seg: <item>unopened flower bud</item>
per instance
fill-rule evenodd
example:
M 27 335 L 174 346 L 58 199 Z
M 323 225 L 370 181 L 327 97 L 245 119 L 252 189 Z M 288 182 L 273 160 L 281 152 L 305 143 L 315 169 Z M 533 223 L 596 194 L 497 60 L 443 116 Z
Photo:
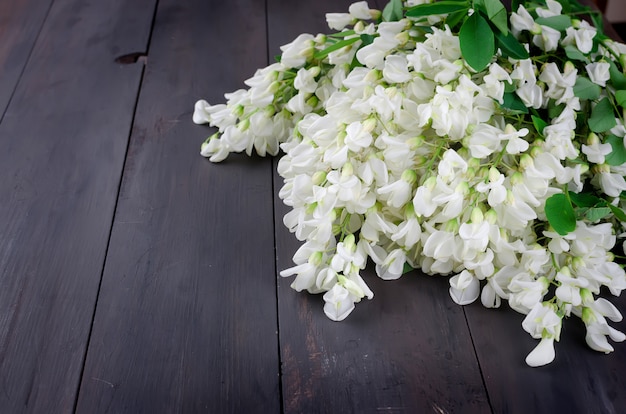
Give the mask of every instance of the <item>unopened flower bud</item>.
M 325 182 L 326 180 L 327 173 L 324 171 L 318 171 L 313 174 L 312 179 L 312 184 L 314 185 L 318 185 L 318 186 Z
M 472 210 L 470 218 L 471 222 L 475 224 L 479 224 L 483 222 L 484 220 L 484 215 L 482 211 L 479 207 L 474 207 Z
M 375 117 L 371 116 L 370 116 L 362 122 L 362 127 L 364 131 L 371 132 L 374 130 L 378 122 Z
M 521 184 L 525 183 L 524 182 L 524 178 L 523 174 L 519 172 L 514 172 L 510 177 L 510 181 L 512 185 Z
M 309 257 L 308 262 L 313 265 L 318 266 L 322 263 L 323 257 L 323 253 L 320 251 L 319 251 L 312 253 Z
M 592 145 L 596 145 L 600 143 L 600 140 L 596 133 L 591 132 L 588 136 L 587 139 L 587 145 L 591 146 Z
M 402 172 L 401 179 L 404 181 L 410 184 L 412 184 L 416 182 L 418 178 L 416 172 L 410 169 L 408 169 Z
M 305 212 L 308 215 L 312 215 L 316 209 L 318 205 L 318 203 L 317 202 L 313 202 L 306 207 Z
M 406 31 L 405 31 L 398 33 L 395 37 L 395 38 L 399 43 L 400 47 L 401 46 L 405 45 L 408 41 L 410 37 L 409 38 L 409 33 Z
M 319 98 L 317 96 L 313 95 L 311 97 L 307 99 L 306 104 L 314 108 L 315 107 L 317 106 L 319 102 Z
M 353 175 L 354 173 L 354 169 L 352 163 L 348 162 L 343 165 L 341 173 L 342 177 L 348 177 Z
M 446 222 L 443 226 L 443 230 L 449 232 L 458 233 L 459 227 L 460 227 L 457 217 Z
M 410 138 L 407 142 L 409 145 L 411 150 L 415 150 L 419 148 L 423 145 L 425 139 L 426 138 L 422 135 Z
M 587 307 L 583 307 L 582 312 L 581 318 L 585 325 L 588 325 L 596 321 L 597 319 L 595 315 L 595 313 L 591 308 Z
M 237 124 L 237 128 L 242 132 L 248 130 L 250 126 L 250 121 L 247 117 L 246 119 L 244 119 Z
M 484 220 L 488 222 L 490 224 L 496 224 L 497 220 L 497 212 L 493 209 L 488 209 L 484 214 Z
M 592 304 L 595 300 L 592 292 L 588 289 L 584 288 L 580 288 L 580 290 L 579 290 L 583 306 L 584 305 L 588 305 Z
M 381 79 L 382 75 L 381 71 L 376 69 L 371 69 L 367 74 L 364 79 L 365 83 L 372 85 L 375 84 Z
M 343 240 L 343 244 L 346 249 L 352 252 L 354 252 L 356 249 L 355 237 L 354 234 L 350 233 Z

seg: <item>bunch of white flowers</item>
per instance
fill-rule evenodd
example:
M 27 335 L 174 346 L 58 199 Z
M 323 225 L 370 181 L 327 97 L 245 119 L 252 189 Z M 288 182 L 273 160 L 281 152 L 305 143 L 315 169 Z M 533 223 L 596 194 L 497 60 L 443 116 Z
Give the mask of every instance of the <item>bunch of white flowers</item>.
M 278 196 L 291 208 L 283 222 L 303 244 L 292 258 L 296 266 L 282 271 L 280 276 L 294 276 L 293 289 L 324 294 L 326 316 L 338 321 L 347 317 L 362 298 L 374 296 L 360 274 L 371 258 L 381 279 L 396 279 L 412 267 L 429 274 L 450 275 L 450 295 L 457 304 L 469 304 L 479 298 L 485 307 L 499 307 L 503 298 L 515 310 L 527 315 L 521 326 L 541 343 L 525 359 L 530 366 L 544 365 L 554 360 L 554 340 L 558 342 L 563 318 L 574 314 L 587 325 L 587 342 L 592 349 L 608 353 L 613 350 L 606 337 L 622 342 L 626 336 L 608 325 L 606 320 L 621 321 L 620 311 L 599 295 L 603 286 L 616 296 L 626 287 L 626 272 L 614 261 L 617 238 L 624 232 L 626 197 L 626 126 L 623 113 L 626 102 L 626 46 L 608 39 L 589 23 L 570 17 L 584 9 L 578 3 L 552 0 L 514 3 L 515 11 L 509 14 L 498 0 L 413 1 L 404 3 L 394 0 L 382 11 L 371 10 L 366 2 L 354 3 L 347 12 L 326 15 L 330 28 L 340 32 L 328 35 L 303 34 L 282 48 L 281 61 L 259 70 L 245 84 L 250 88 L 225 95 L 227 104 L 212 105 L 200 100 L 195 107 L 193 122 L 210 124 L 219 130 L 202 145 L 201 153 L 216 163 L 232 152 L 256 151 L 259 155 L 284 153 L 277 167 L 285 182 Z

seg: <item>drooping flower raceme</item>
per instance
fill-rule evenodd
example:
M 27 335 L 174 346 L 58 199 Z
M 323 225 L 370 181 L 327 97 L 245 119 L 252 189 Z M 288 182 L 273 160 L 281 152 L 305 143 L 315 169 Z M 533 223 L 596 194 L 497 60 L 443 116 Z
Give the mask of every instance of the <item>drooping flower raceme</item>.
M 511 35 L 527 57 L 503 45 L 482 70 L 477 70 L 465 60 L 457 24 L 444 15 L 428 16 L 407 13 L 391 21 L 362 1 L 354 4 L 347 13 L 328 14 L 328 25 L 340 33 L 328 35 L 303 34 L 282 48 L 280 61 L 256 72 L 245 84 L 249 87 L 226 95 L 226 104 L 211 105 L 201 100 L 195 106 L 193 122 L 210 124 L 218 129 L 201 147 L 202 155 L 217 163 L 233 152 L 281 155 L 277 170 L 285 182 L 278 195 L 291 210 L 284 218 L 284 225 L 303 243 L 294 256 L 294 266 L 279 273 L 293 278 L 293 289 L 323 294 L 325 315 L 334 320 L 345 320 L 361 299 L 374 297 L 361 274 L 370 260 L 381 279 L 399 279 L 409 265 L 428 274 L 450 275 L 450 297 L 462 306 L 479 299 L 484 306 L 497 307 L 506 300 L 513 309 L 526 315 L 522 327 L 540 342 L 525 361 L 532 366 L 546 365 L 555 358 L 554 342 L 559 340 L 563 319 L 575 314 L 587 325 L 587 344 L 604 353 L 613 349 L 607 340 L 622 341 L 625 335 L 607 324 L 622 319 L 619 310 L 599 295 L 603 286 L 616 296 L 626 287 L 626 272 L 614 259 L 618 235 L 624 237 L 626 174 L 625 125 L 615 89 L 626 85 L 626 77 L 619 71 L 626 46 L 600 37 L 593 25 L 563 15 L 560 2 L 547 0 L 539 7 L 520 7 L 510 14 Z M 409 7 L 430 2 L 421 0 L 405 3 Z M 468 9 L 467 16 L 482 12 Z M 564 28 L 563 18 L 572 22 Z

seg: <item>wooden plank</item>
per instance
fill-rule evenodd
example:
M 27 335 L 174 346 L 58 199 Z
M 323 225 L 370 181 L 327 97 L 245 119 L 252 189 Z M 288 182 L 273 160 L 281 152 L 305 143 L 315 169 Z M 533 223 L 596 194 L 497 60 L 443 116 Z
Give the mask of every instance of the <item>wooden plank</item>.
M 77 411 L 81 413 L 112 412 L 145 413 L 177 413 L 279 412 L 280 406 L 272 198 L 271 160 L 235 155 L 218 166 L 199 156 L 200 143 L 212 132 L 190 122 L 195 99 L 204 98 L 214 103 L 224 102 L 223 94 L 244 86 L 242 81 L 252 75 L 255 69 L 266 64 L 266 28 L 264 3 L 253 0 L 197 1 L 160 0 L 118 206 Z
M 363 277 L 376 295 L 373 300 L 359 303 L 355 311 L 343 322 L 332 322 L 323 314 L 323 298 L 305 293 L 298 294 L 289 287 L 293 279 L 279 279 L 279 317 L 284 413 L 332 412 L 378 412 L 401 413 L 442 412 L 485 413 L 490 409 L 462 309 L 449 299 L 447 278 L 432 278 L 413 272 L 396 281 L 384 283 L 369 268 Z M 326 32 L 324 12 L 346 12 L 351 1 L 321 1 L 315 2 L 274 0 L 269 2 L 270 53 L 277 53 L 278 45 L 286 43 L 302 32 Z M 279 270 L 292 266 L 291 257 L 299 243 L 282 225 L 282 216 L 288 211 L 276 197 L 277 257 Z M 283 182 L 277 175 L 275 187 L 279 189 Z
M 75 403 L 96 297 L 104 260 L 132 118 L 142 67 L 121 67 L 113 61 L 119 51 L 146 47 L 152 17 L 144 11 L 150 9 L 153 0 L 130 3 L 122 0 L 86 3 L 81 0 L 56 0 L 51 10 L 0 128 L 0 242 L 0 413 L 71 412 Z
M 549 365 L 539 368 L 530 368 L 524 362 L 526 355 L 538 344 L 520 327 L 524 316 L 513 311 L 505 303 L 502 309 L 485 309 L 479 304 L 473 304 L 465 309 L 492 406 L 495 413 L 552 413 L 557 412 L 580 413 L 626 413 L 626 396 L 623 392 L 626 387 L 626 343 L 614 344 L 615 352 L 605 356 L 588 348 L 584 341 L 585 329 L 581 321 L 574 317 L 565 321 L 561 341 L 556 344 L 556 360 Z M 626 315 L 626 298 L 624 294 L 618 299 L 610 296 L 607 297 Z M 626 322 L 609 324 L 626 333 Z M 607 34 L 613 37 L 617 36 L 612 26 L 606 25 Z M 583 4 L 594 7 L 592 0 L 580 0 Z
M 626 396 L 623 391 L 626 387 L 626 343 L 614 344 L 615 352 L 607 355 L 590 350 L 584 342 L 585 330 L 583 323 L 573 318 L 565 321 L 560 343 L 556 343 L 556 357 L 554 362 L 547 366 L 538 368 L 530 368 L 524 362 L 526 355 L 538 344 L 520 327 L 524 316 L 513 311 L 504 304 L 502 309 L 485 309 L 479 304 L 473 304 L 465 309 L 472 333 L 492 406 L 495 413 L 552 413 L 557 412 L 580 413 L 626 413 Z M 612 300 L 622 312 L 626 314 L 626 298 L 623 294 L 618 300 Z M 618 330 L 626 331 L 626 322 L 609 323 Z
M 0 75 L 0 121 L 19 80 L 51 5 L 53 0 L 5 0 L 0 3 Z

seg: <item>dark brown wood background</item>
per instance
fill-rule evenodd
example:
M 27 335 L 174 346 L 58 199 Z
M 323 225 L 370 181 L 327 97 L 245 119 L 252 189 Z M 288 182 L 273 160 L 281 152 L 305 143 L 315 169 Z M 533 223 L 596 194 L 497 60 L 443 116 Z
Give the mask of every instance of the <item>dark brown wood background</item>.
M 359 305 L 346 321 L 334 324 L 323 315 L 321 297 L 293 292 L 277 272 L 289 266 L 298 243 L 281 224 L 286 209 L 276 195 L 281 182 L 275 171 L 275 159 L 235 155 L 217 166 L 199 156 L 199 146 L 210 131 L 191 122 L 194 101 L 201 98 L 221 103 L 224 93 L 243 87 L 243 80 L 273 59 L 280 47 L 302 32 L 325 32 L 325 12 L 345 12 L 351 1 L 323 0 L 188 0 L 2 0 L 0 10 L 0 413 L 502 413 L 626 413 L 626 344 L 616 344 L 616 352 L 606 356 L 589 350 L 584 343 L 584 326 L 575 320 L 567 320 L 554 364 L 536 370 L 525 366 L 524 357 L 537 344 L 520 327 L 523 316 L 505 308 L 490 311 L 477 304 L 459 308 L 448 297 L 448 280 L 412 272 L 395 282 L 381 282 L 369 268 L 364 274 L 376 297 Z M 614 301 L 626 313 L 624 297 Z

